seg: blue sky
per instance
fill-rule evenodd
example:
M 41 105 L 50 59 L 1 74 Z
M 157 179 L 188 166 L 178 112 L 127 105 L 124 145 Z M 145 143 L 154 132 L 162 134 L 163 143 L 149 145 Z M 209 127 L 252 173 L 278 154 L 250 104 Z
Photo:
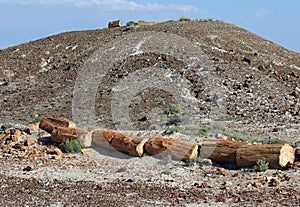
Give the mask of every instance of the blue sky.
M 110 20 L 121 19 L 124 24 L 130 20 L 161 21 L 166 21 L 172 19 L 176 20 L 182 16 L 187 16 L 191 18 L 211 18 L 221 20 L 238 25 L 256 34 L 272 41 L 293 51 L 300 52 L 300 43 L 299 39 L 300 35 L 300 0 L 277 1 L 271 0 L 253 0 L 249 1 L 233 0 L 188 0 L 184 1 L 174 0 L 157 1 L 159 0 L 96 0 L 0 0 L 0 48 L 4 48 L 44 37 L 67 31 L 94 29 L 105 28 Z

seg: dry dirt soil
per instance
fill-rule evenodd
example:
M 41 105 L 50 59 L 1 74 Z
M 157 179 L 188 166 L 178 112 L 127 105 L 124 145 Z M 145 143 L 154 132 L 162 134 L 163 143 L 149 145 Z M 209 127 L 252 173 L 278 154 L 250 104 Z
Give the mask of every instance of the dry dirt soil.
M 84 72 L 86 62 L 108 44 L 138 33 L 151 31 L 169 35 L 173 34 L 188 40 L 204 54 L 214 79 L 199 75 L 199 68 L 205 70 L 207 65 L 189 65 L 180 59 L 161 52 L 141 52 L 113 62 L 94 93 L 95 107 L 93 122 L 100 128 L 119 129 L 127 123 L 119 123 L 113 116 L 112 100 L 118 86 L 125 83 L 128 77 L 144 68 L 156 67 L 176 73 L 188 84 L 189 98 L 195 101 L 198 120 L 191 126 L 185 121 L 186 117 L 175 111 L 168 111 L 170 106 L 178 106 L 178 100 L 170 93 L 157 87 L 144 89 L 133 95 L 129 105 L 129 113 L 130 121 L 136 130 L 156 130 L 160 133 L 171 135 L 178 132 L 191 136 L 190 141 L 197 141 L 204 137 L 219 134 L 227 134 L 237 139 L 268 142 L 275 142 L 279 139 L 289 142 L 296 147 L 300 144 L 299 132 L 300 110 L 300 54 L 293 52 L 234 25 L 221 22 L 192 21 L 188 22 L 167 22 L 149 26 L 143 26 L 132 29 L 126 27 L 62 33 L 57 35 L 0 50 L 0 123 L 3 130 L 9 125 L 21 124 L 25 126 L 36 118 L 52 115 L 65 118 L 74 119 L 74 97 L 78 76 Z M 22 143 L 29 137 L 37 141 L 36 145 L 10 148 L 1 143 L 0 156 L 0 206 L 7 206 L 244 206 L 300 206 L 300 183 L 298 166 L 286 171 L 272 170 L 260 173 L 254 172 L 250 169 L 233 169 L 229 166 L 212 165 L 207 161 L 195 166 L 185 166 L 185 163 L 151 157 L 131 158 L 121 154 L 113 154 L 97 150 L 88 154 L 54 155 L 48 151 L 47 136 L 44 132 L 37 132 L 33 135 L 28 135 L 23 129 L 24 140 L 18 140 Z M 128 44 L 126 49 L 138 46 Z M 112 58 L 105 55 L 106 60 Z

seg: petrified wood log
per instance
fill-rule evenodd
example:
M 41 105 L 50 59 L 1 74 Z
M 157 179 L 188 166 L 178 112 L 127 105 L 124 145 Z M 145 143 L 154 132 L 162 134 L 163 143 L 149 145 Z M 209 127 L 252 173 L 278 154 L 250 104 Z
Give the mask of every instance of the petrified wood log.
M 203 141 L 200 145 L 200 156 L 203 158 L 207 158 L 212 160 L 213 161 L 221 163 L 235 163 L 236 161 L 236 153 L 240 146 L 243 146 L 248 144 L 246 142 L 242 142 L 227 140 L 218 140 L 208 139 Z
M 51 141 L 60 143 L 65 141 L 68 139 L 70 140 L 78 138 L 83 142 L 85 148 L 91 146 L 92 141 L 92 137 L 93 131 L 84 129 L 76 128 L 57 127 L 56 127 L 52 130 L 51 137 Z
M 262 144 L 258 145 L 256 144 L 241 146 L 237 151 L 236 156 L 236 162 L 239 167 L 252 167 L 256 164 L 257 160 L 264 159 L 268 162 L 269 162 L 269 168 L 280 169 L 285 167 L 289 164 L 293 164 L 293 163 L 295 159 L 295 153 L 293 148 L 290 144 L 284 143 L 286 144 Z
M 63 127 L 68 128 L 66 127 L 75 128 L 75 124 L 74 122 L 67 119 L 55 117 L 53 116 L 49 116 L 51 117 L 47 117 L 43 118 L 39 125 L 39 128 L 44 130 L 51 134 L 54 128 L 57 127 Z
M 144 145 L 147 141 L 149 139 L 142 137 L 131 136 L 127 135 L 103 130 L 101 130 L 96 133 L 94 133 L 93 138 L 93 143 L 96 145 L 107 148 L 106 143 L 104 142 L 110 143 L 111 147 L 121 152 L 127 153 L 128 154 L 132 156 L 136 156 L 140 157 L 143 156 L 144 152 Z M 103 138 L 101 136 L 102 134 Z
M 148 140 L 147 138 L 139 137 L 133 137 L 129 136 L 127 137 L 117 137 L 112 139 L 111 146 L 117 150 L 123 152 L 127 153 L 132 156 L 139 156 L 139 157 L 143 156 L 144 152 L 144 145 Z
M 121 21 L 120 20 L 117 20 L 109 22 L 108 27 L 108 28 L 121 27 L 122 25 Z
M 171 155 L 172 159 L 177 160 L 187 160 L 198 157 L 198 145 L 193 143 L 188 142 L 169 138 L 165 138 L 160 136 L 157 136 L 153 138 L 146 142 L 145 147 L 145 151 L 150 154 L 155 155 L 163 155 L 161 156 Z

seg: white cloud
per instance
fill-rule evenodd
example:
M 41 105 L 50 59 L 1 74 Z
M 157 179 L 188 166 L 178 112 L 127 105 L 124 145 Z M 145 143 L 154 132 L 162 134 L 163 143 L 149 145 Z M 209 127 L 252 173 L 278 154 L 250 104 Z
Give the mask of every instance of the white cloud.
M 269 10 L 261 8 L 256 11 L 255 12 L 255 16 L 258 17 L 266 17 L 271 15 L 272 14 Z
M 181 11 L 185 12 L 190 11 L 196 11 L 200 9 L 190 5 L 173 4 L 167 5 L 163 4 L 145 3 L 137 3 L 136 1 L 126 0 L 0 0 L 0 3 L 6 3 L 26 5 L 32 5 L 36 4 L 45 5 L 68 5 L 66 4 L 73 5 L 80 7 L 95 6 L 95 5 L 105 9 L 114 10 L 157 10 L 168 9 Z

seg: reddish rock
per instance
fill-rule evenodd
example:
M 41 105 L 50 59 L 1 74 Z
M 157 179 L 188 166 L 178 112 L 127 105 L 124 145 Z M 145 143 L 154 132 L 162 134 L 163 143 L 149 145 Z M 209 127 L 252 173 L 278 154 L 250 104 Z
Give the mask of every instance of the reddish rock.
M 36 123 L 32 123 L 28 125 L 29 132 L 30 134 L 37 133 L 38 133 L 39 129 L 39 124 L 41 123 L 37 122 Z
M 27 138 L 24 143 L 25 146 L 32 146 L 36 144 L 36 140 L 29 138 Z
M 90 148 L 86 149 L 82 149 L 81 152 L 83 155 L 87 155 L 90 154 L 98 152 L 97 151 L 93 149 L 88 149 Z
M 12 129 L 11 131 L 12 137 L 12 141 L 15 142 L 19 141 L 21 138 L 22 131 L 19 129 Z
M 224 176 L 228 175 L 228 171 L 226 169 L 222 168 L 217 168 L 217 172 L 222 175 Z
M 61 155 L 61 156 L 65 154 L 57 147 L 52 147 L 54 148 L 48 148 L 47 151 L 48 154 L 54 154 Z

